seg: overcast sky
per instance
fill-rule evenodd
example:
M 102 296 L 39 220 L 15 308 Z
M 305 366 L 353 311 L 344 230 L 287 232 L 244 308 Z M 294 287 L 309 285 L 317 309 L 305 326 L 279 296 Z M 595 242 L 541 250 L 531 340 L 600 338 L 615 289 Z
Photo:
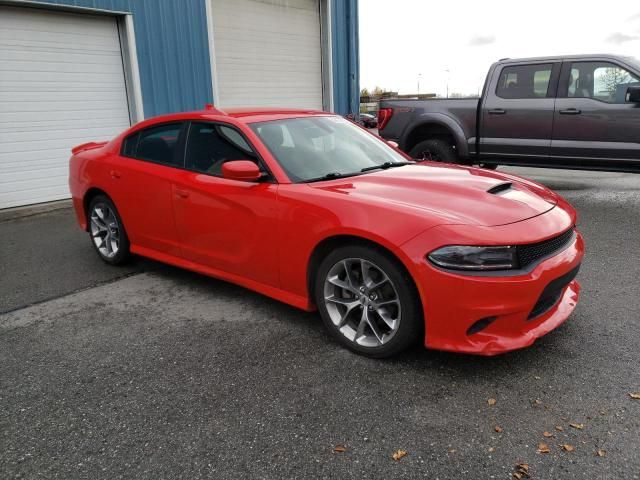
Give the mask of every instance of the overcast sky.
M 538 0 L 524 3 L 517 0 L 448 0 L 442 1 L 414 0 L 360 0 L 360 85 L 370 89 L 377 86 L 406 93 L 415 93 L 420 73 L 420 92 L 445 95 L 448 76 L 450 93 L 477 94 L 482 85 L 489 65 L 500 58 L 588 53 L 610 53 L 640 57 L 640 0 L 619 0 L 567 2 L 562 0 Z

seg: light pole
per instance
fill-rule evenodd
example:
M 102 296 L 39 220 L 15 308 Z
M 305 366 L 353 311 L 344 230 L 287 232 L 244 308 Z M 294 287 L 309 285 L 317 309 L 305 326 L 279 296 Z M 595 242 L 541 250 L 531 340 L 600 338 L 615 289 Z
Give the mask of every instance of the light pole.
M 447 73 L 446 91 L 446 98 L 449 98 L 449 87 L 450 71 L 447 67 L 444 71 Z
M 422 77 L 422 75 L 420 72 L 417 77 L 417 93 L 419 96 L 420 92 L 420 81 Z

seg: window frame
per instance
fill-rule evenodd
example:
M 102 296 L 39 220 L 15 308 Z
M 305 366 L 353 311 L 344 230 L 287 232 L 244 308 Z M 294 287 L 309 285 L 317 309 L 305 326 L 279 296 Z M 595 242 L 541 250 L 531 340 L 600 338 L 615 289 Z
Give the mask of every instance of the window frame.
M 194 169 L 188 168 L 186 162 L 186 158 L 188 146 L 189 136 L 192 124 L 207 124 L 227 127 L 237 132 L 254 152 L 259 167 L 262 172 L 267 173 L 256 183 L 278 183 L 275 177 L 259 151 L 242 130 L 242 129 L 233 124 L 219 120 L 195 119 L 190 119 L 185 122 L 187 125 L 184 132 L 184 137 L 182 147 L 182 169 L 186 171 L 221 179 L 228 180 L 222 175 L 199 171 Z
M 121 142 L 119 154 L 121 157 L 150 163 L 171 168 L 184 169 L 184 156 L 185 138 L 187 121 L 183 120 L 179 120 L 175 121 L 169 121 L 157 123 L 143 128 L 138 129 L 126 136 Z M 179 125 L 180 127 L 173 154 L 173 160 L 181 160 L 181 164 L 171 164 L 138 157 L 137 153 L 139 146 L 141 137 L 145 132 L 160 127 L 167 126 L 170 125 Z M 135 148 L 135 156 L 125 155 L 125 144 L 128 139 L 137 135 L 138 137 Z
M 505 64 L 501 67 L 496 79 L 494 95 L 502 100 L 541 100 L 556 97 L 561 70 L 562 62 L 558 61 L 539 61 L 541 62 L 523 63 L 509 63 Z M 528 97 L 510 98 L 504 97 L 499 94 L 500 85 L 500 81 L 504 71 L 509 68 L 528 67 L 543 66 L 547 65 L 551 67 L 547 90 L 545 96 L 537 97 Z
M 569 84 L 569 79 L 571 75 L 571 71 L 574 64 L 584 63 L 591 64 L 601 63 L 602 64 L 609 64 L 626 71 L 630 74 L 640 79 L 640 75 L 627 66 L 622 65 L 612 59 L 581 59 L 579 60 L 565 60 L 562 64 L 562 69 L 559 81 L 558 92 L 557 98 L 577 100 L 593 100 L 608 105 L 631 105 L 627 102 L 620 103 L 608 102 L 592 96 L 588 97 L 572 97 L 568 96 Z

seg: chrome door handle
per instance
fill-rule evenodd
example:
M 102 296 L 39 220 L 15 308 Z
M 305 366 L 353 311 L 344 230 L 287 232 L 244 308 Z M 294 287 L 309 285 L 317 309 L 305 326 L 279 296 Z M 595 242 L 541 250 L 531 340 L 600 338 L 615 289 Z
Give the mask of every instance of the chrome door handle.
M 496 115 L 497 114 L 501 115 L 506 114 L 506 110 L 499 108 L 495 109 L 491 109 L 487 112 L 490 114 Z
M 563 115 L 576 115 L 581 114 L 581 110 L 574 108 L 571 108 L 567 109 L 559 110 L 559 113 Z
M 177 196 L 180 198 L 181 198 L 185 199 L 189 197 L 189 192 L 185 190 L 177 189 L 175 191 Z
M 117 179 L 121 178 L 121 172 L 120 172 L 116 170 L 112 170 L 110 171 L 110 175 L 113 179 Z

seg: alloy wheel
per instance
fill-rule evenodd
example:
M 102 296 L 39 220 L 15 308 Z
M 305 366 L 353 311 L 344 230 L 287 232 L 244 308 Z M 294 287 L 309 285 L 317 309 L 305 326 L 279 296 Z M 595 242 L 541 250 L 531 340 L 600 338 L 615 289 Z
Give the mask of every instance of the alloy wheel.
M 91 236 L 94 243 L 100 254 L 107 258 L 112 258 L 118 253 L 120 246 L 120 227 L 116 216 L 112 209 L 105 203 L 97 203 L 93 208 L 90 215 L 90 224 Z
M 385 344 L 397 333 L 401 318 L 401 302 L 395 286 L 386 273 L 377 265 L 367 260 L 359 258 L 348 258 L 338 262 L 329 271 L 324 282 L 324 296 L 325 306 L 332 322 L 339 332 L 352 342 L 365 347 L 377 347 Z

